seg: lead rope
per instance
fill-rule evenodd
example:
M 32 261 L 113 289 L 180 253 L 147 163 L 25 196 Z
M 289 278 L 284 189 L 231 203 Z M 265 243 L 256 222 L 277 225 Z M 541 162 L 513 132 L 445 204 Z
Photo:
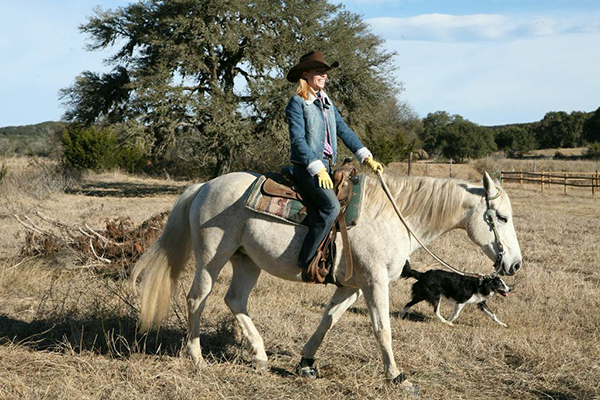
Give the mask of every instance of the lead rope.
M 469 273 L 461 271 L 447 263 L 430 250 L 418 237 L 412 230 L 402 215 L 399 209 L 384 180 L 382 173 L 378 169 L 377 173 L 379 177 L 383 187 L 384 191 L 390 200 L 399 218 L 406 228 L 409 234 L 421 245 L 424 250 L 443 266 L 452 271 L 460 275 L 465 276 L 469 276 L 481 278 L 482 276 L 481 274 Z

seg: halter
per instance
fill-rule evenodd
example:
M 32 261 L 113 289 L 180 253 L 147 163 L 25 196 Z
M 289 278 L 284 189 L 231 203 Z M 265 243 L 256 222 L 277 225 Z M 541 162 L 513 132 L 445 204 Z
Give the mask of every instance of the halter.
M 497 225 L 495 220 L 495 216 L 496 212 L 492 209 L 490 205 L 490 201 L 494 200 L 500 197 L 502 193 L 502 189 L 496 185 L 497 193 L 493 196 L 489 196 L 487 192 L 485 197 L 486 203 L 486 211 L 484 215 L 484 219 L 488 224 L 493 232 L 495 240 L 496 245 L 498 250 L 494 264 L 495 274 L 497 274 L 501 268 L 503 257 L 505 254 L 504 246 L 503 246 L 497 229 Z

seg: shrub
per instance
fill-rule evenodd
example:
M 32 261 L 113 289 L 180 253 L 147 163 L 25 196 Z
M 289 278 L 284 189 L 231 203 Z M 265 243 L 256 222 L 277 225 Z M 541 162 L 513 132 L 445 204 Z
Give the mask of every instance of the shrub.
M 600 160 L 600 142 L 596 142 L 591 144 L 585 154 L 585 157 L 588 158 L 596 160 Z
M 108 170 L 116 167 L 120 167 L 130 172 L 140 171 L 144 168 L 146 160 L 146 152 L 143 146 L 130 140 L 120 140 L 118 135 L 112 128 L 99 128 L 92 126 L 85 126 L 74 124 L 65 129 L 61 137 L 64 150 L 63 161 L 66 167 L 80 171 L 89 169 L 95 171 Z
M 64 149 L 64 162 L 66 166 L 79 170 L 103 170 L 113 168 L 116 164 L 116 158 L 115 156 L 118 152 L 118 142 L 116 136 L 113 131 L 106 128 L 101 129 L 74 124 L 66 128 L 63 133 L 61 138 Z

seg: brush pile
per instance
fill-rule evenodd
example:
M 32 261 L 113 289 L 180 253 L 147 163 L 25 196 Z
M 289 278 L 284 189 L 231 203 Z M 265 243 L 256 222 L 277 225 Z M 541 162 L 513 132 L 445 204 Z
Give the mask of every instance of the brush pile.
M 20 251 L 20 257 L 54 257 L 67 254 L 72 256 L 77 267 L 90 268 L 100 274 L 116 278 L 124 278 L 128 276 L 132 267 L 140 256 L 158 237 L 164 228 L 169 212 L 167 211 L 153 216 L 136 227 L 129 217 L 119 217 L 106 221 L 106 227 L 102 229 L 91 228 L 88 224 L 80 225 L 71 225 L 55 220 L 37 211 L 33 214 L 41 221 L 35 222 L 31 217 L 14 215 L 18 222 L 26 228 L 25 242 Z

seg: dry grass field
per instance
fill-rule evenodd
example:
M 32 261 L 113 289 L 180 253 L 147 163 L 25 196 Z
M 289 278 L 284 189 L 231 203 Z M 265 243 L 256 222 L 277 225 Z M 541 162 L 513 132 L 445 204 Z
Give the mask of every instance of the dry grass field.
M 23 259 L 17 256 L 25 234 L 11 214 L 29 215 L 37 210 L 62 221 L 99 227 L 108 217 L 127 216 L 137 223 L 170 207 L 187 183 L 134 177 L 116 173 L 85 176 L 75 190 L 45 166 L 6 159 L 10 172 L 0 186 L 0 399 L 141 399 L 315 399 L 403 399 L 403 392 L 383 379 L 382 364 L 363 299 L 359 300 L 330 332 L 316 357 L 321 377 L 310 382 L 293 374 L 302 346 L 317 325 L 334 287 L 287 283 L 263 274 L 250 298 L 249 311 L 263 337 L 270 361 L 268 374 L 254 372 L 243 349 L 240 331 L 223 301 L 231 272 L 225 267 L 205 308 L 201 340 L 208 366 L 193 368 L 190 361 L 179 356 L 185 333 L 185 297 L 193 271 L 191 262 L 176 294 L 169 319 L 158 332 L 143 337 L 135 333 L 137 300 L 126 282 L 100 276 L 91 269 L 77 266 L 67 253 L 41 259 Z M 424 316 L 421 321 L 400 320 L 398 312 L 409 299 L 410 281 L 398 281 L 391 284 L 391 311 L 394 350 L 398 364 L 420 388 L 420 399 L 600 399 L 600 257 L 597 246 L 600 238 L 600 200 L 586 191 L 565 196 L 559 188 L 542 193 L 535 189 L 508 183 L 505 187 L 512 199 L 516 226 L 525 263 L 516 276 L 505 279 L 515 290 L 507 299 L 494 297 L 488 304 L 509 328 L 501 329 L 473 306 L 467 306 L 453 328 L 440 323 L 425 303 L 412 309 Z M 468 271 L 490 272 L 491 263 L 461 232 L 450 232 L 431 247 L 444 258 Z M 479 180 L 481 175 L 470 166 L 456 166 L 456 177 Z M 420 251 L 412 257 L 413 267 L 424 271 L 433 262 Z M 391 166 L 388 173 L 402 173 L 402 166 Z M 441 167 L 437 173 L 443 176 L 448 172 Z M 441 309 L 446 316 L 451 307 Z

